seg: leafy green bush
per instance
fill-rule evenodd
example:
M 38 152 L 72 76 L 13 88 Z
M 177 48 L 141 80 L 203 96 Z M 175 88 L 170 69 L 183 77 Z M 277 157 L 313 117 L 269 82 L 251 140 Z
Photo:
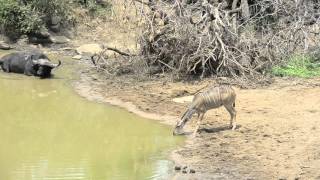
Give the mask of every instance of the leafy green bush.
M 40 17 L 38 12 L 34 10 L 31 6 L 28 5 L 24 6 L 19 5 L 16 0 L 0 0 L 0 18 L 1 30 L 7 35 L 12 38 L 17 38 L 22 34 L 26 34 L 39 31 L 43 26 L 43 23 Z
M 289 59 L 285 65 L 280 66 L 276 66 L 272 68 L 272 74 L 276 75 L 277 76 L 284 76 L 297 77 L 308 78 L 318 76 L 320 76 L 320 61 L 319 61 L 315 58 L 311 56 L 303 55 L 294 55 Z
M 38 34 L 39 32 L 48 28 L 59 28 L 61 27 L 66 28 L 74 26 L 75 18 L 73 8 L 75 7 L 88 9 L 88 10 L 92 16 L 103 14 L 111 5 L 106 0 L 103 5 L 99 5 L 96 0 L 76 0 L 78 1 L 63 0 L 0 0 L 0 33 L 3 33 L 7 35 L 12 39 L 17 39 L 20 35 L 25 34 Z M 79 6 L 79 4 L 83 4 L 85 2 L 84 6 Z
M 74 20 L 72 9 L 70 1 L 66 0 L 25 0 L 26 5 L 29 6 L 30 6 L 40 14 L 46 22 L 44 23 L 49 23 L 52 18 L 57 16 L 61 18 L 63 24 L 68 24 Z
M 11 38 L 13 39 L 17 38 L 23 34 L 34 34 L 38 33 L 41 29 L 46 29 L 46 25 L 50 24 L 52 19 L 58 17 L 60 23 L 66 25 L 73 22 L 74 19 L 71 6 L 68 0 L 25 0 L 21 1 L 13 0 L 0 0 L 0 30 Z

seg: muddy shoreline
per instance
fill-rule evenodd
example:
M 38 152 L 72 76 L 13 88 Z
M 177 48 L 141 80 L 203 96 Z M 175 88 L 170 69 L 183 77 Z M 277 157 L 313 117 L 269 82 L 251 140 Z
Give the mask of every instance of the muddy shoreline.
M 116 97 L 112 98 L 105 98 L 103 94 L 102 93 L 103 91 L 99 85 L 99 84 L 94 83 L 90 82 L 90 77 L 89 79 L 86 75 L 82 74 L 79 81 L 73 83 L 73 86 L 75 90 L 80 96 L 85 98 L 91 101 L 94 101 L 104 103 L 126 109 L 128 111 L 144 118 L 160 121 L 158 122 L 168 125 L 173 125 L 175 121 L 176 121 L 178 117 L 167 115 L 161 115 L 153 113 L 149 113 L 141 110 L 135 105 L 131 102 L 125 102 L 120 99 Z
M 172 179 L 282 179 L 312 179 L 320 177 L 318 161 L 320 165 L 320 153 L 317 148 L 320 131 L 317 127 L 318 117 L 320 117 L 320 79 L 307 80 L 295 79 L 279 79 L 269 87 L 261 89 L 251 89 L 247 90 L 236 88 L 236 92 L 239 96 L 237 100 L 238 121 L 239 127 L 235 132 L 228 130 L 228 115 L 223 108 L 211 111 L 207 114 L 200 133 L 196 138 L 187 137 L 185 145 L 172 151 L 169 158 L 179 167 L 188 166 L 188 172 L 176 171 L 172 174 Z M 173 98 L 190 95 L 198 89 L 215 81 L 208 80 L 195 83 L 165 82 L 163 80 L 132 82 L 128 80 L 119 78 L 109 79 L 89 70 L 86 70 L 80 74 L 80 79 L 72 84 L 79 95 L 93 101 L 118 106 L 145 118 L 152 119 L 168 125 L 174 125 L 189 103 L 177 103 L 172 101 Z M 187 126 L 186 131 L 190 131 L 194 124 L 194 121 Z M 194 169 L 197 173 L 189 173 L 189 169 Z M 303 123 L 307 117 L 309 123 Z M 304 137 L 309 139 L 307 144 Z M 308 104 L 301 103 L 306 100 Z

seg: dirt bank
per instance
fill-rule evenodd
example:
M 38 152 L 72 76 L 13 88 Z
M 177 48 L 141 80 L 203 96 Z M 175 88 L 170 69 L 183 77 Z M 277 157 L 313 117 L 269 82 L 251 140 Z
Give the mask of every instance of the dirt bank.
M 319 148 L 320 142 L 320 79 L 304 80 L 278 80 L 268 88 L 247 90 L 237 89 L 237 105 L 239 129 L 232 131 L 227 128 L 229 116 L 223 108 L 209 111 L 206 115 L 201 132 L 195 139 L 188 138 L 186 146 L 173 152 L 172 157 L 177 165 L 187 166 L 195 170 L 195 174 L 183 174 L 178 170 L 172 179 L 305 179 L 320 179 L 320 152 Z M 179 96 L 190 95 L 213 81 L 194 82 L 194 84 L 174 83 L 161 80 L 153 81 L 131 81 L 127 77 L 110 79 L 106 79 L 88 71 L 81 74 L 81 80 L 74 84 L 77 92 L 88 99 L 104 102 L 123 107 L 146 118 L 159 120 L 163 123 L 173 125 L 186 108 L 187 103 L 178 103 L 171 100 Z M 189 132 L 193 124 L 186 128 Z

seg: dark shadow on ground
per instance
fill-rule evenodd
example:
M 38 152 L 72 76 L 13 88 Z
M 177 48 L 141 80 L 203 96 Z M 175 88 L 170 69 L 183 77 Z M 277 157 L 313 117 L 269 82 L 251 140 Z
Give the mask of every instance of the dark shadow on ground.
M 222 127 L 218 127 L 208 128 L 209 127 L 200 128 L 198 131 L 198 133 L 218 133 L 218 132 L 230 130 L 231 132 L 231 127 L 229 126 L 220 126 Z M 176 136 L 180 136 L 189 135 L 193 134 L 193 131 L 185 132 L 185 131 L 178 134 L 173 134 Z M 236 130 L 242 127 L 241 126 L 241 125 L 237 125 Z
M 231 130 L 230 126 L 220 126 L 222 127 L 218 127 L 208 128 L 209 127 L 201 128 L 199 129 L 199 133 L 205 132 L 206 133 L 215 133 L 228 130 Z M 241 126 L 242 125 L 237 125 L 236 130 L 240 128 Z

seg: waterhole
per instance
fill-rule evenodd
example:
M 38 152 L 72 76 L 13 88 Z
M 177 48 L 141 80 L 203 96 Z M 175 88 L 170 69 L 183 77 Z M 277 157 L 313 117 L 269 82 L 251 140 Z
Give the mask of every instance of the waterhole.
M 22 75 L 0 72 L 0 123 L 1 127 L 0 134 L 0 180 L 68 180 L 86 179 L 90 180 L 123 179 L 167 179 L 172 167 L 171 162 L 167 159 L 169 150 L 175 147 L 182 142 L 181 138 L 173 137 L 170 127 L 147 120 L 119 108 L 88 101 L 78 96 L 73 90 L 70 83 L 74 76 L 72 72 L 75 71 L 74 64 L 70 59 L 64 59 L 63 66 L 53 72 L 56 76 L 52 79 L 41 80 L 35 77 L 29 77 Z

